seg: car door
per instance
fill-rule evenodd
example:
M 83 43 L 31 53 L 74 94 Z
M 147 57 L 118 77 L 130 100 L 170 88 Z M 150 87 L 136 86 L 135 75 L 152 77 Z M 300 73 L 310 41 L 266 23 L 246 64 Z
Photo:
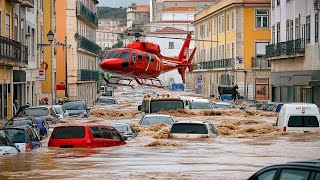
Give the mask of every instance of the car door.
M 309 176 L 310 178 L 311 171 L 304 169 L 297 169 L 283 168 L 285 169 L 281 169 L 278 180 L 308 180 Z
M 40 140 L 38 136 L 36 135 L 35 131 L 34 131 L 31 129 L 26 129 L 27 135 L 31 143 L 31 147 L 32 151 L 34 149 L 40 148 L 41 146 L 41 142 L 38 140 Z
M 104 147 L 104 140 L 103 140 L 101 132 L 99 127 L 97 126 L 93 126 L 91 127 L 90 128 L 90 129 L 92 136 L 94 139 L 92 141 L 93 147 Z
M 115 146 L 116 144 L 115 140 L 113 138 L 111 131 L 109 127 L 101 127 L 102 136 L 104 140 L 104 143 L 105 147 Z

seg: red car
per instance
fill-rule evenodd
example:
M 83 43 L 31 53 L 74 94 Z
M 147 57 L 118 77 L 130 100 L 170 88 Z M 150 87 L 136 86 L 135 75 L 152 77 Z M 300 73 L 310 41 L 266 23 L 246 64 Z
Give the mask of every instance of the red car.
M 82 147 L 94 148 L 99 147 L 108 147 L 121 145 L 126 144 L 126 138 L 121 135 L 113 126 L 103 125 L 74 125 L 70 126 L 65 126 L 55 127 L 52 133 L 48 143 L 48 147 L 59 147 L 63 148 Z

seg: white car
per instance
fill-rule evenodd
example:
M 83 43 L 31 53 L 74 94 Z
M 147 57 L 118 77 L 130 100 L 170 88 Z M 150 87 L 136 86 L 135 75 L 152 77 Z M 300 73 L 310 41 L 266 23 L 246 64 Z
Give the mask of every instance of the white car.
M 140 120 L 139 124 L 143 126 L 153 125 L 154 124 L 163 123 L 168 125 L 172 125 L 174 122 L 173 118 L 169 115 L 159 114 L 148 114 L 150 115 L 146 115 Z
M 209 124 L 208 122 L 200 121 L 189 121 L 186 120 L 182 121 L 178 121 L 173 124 L 170 131 L 170 137 L 173 138 L 206 138 L 215 137 L 218 133 L 217 129 L 215 128 L 213 124 Z
M 215 104 L 214 102 L 213 109 L 230 109 L 234 106 L 230 103 L 228 102 L 216 102 Z
M 63 107 L 61 106 L 63 105 L 54 105 L 50 107 L 53 107 L 56 112 L 57 116 L 58 114 L 59 119 L 61 119 L 69 116 L 69 114 L 65 108 Z
M 2 133 L 0 133 L 0 156 L 11 154 L 18 154 L 20 151 L 14 144 L 6 134 Z

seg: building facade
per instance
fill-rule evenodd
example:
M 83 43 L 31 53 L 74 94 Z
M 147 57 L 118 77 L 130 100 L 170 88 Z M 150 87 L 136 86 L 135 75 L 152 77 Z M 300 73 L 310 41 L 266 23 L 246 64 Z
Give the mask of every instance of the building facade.
M 56 25 L 56 37 L 57 45 L 56 49 L 57 53 L 57 77 L 56 82 L 57 86 L 57 97 L 61 98 L 66 97 L 70 99 L 83 99 L 91 106 L 96 99 L 97 91 L 97 82 L 99 79 L 99 73 L 97 65 L 97 58 L 101 50 L 100 46 L 96 44 L 96 30 L 98 27 L 97 5 L 98 1 L 94 0 L 56 0 L 56 18 L 60 20 Z
M 229 1 L 220 0 L 196 15 L 194 23 L 195 29 L 195 38 L 200 41 L 196 41 L 197 52 L 193 63 L 197 65 L 192 73 L 187 73 L 187 87 L 206 97 L 212 96 L 217 97 L 225 92 L 218 92 L 219 85 L 223 89 L 229 89 L 236 85 L 239 87 L 238 91 L 244 98 L 260 100 L 268 100 L 270 97 L 270 87 L 269 83 L 270 69 L 270 65 L 265 57 L 266 51 L 265 46 L 269 44 L 271 38 L 270 27 L 270 0 L 227 0 Z
M 150 19 L 149 5 L 136 5 L 134 2 L 132 5 L 127 8 L 127 29 L 141 29 L 143 30 L 145 24 L 148 23 L 149 23 Z
M 25 87 L 26 81 L 26 74 L 24 70 L 28 65 L 28 48 L 25 43 L 26 13 L 26 8 L 33 8 L 33 1 L 23 0 L 24 1 L 8 0 L 1 0 L 0 3 L 0 119 L 11 118 L 14 114 L 15 111 L 13 105 L 13 100 L 18 100 L 18 107 L 26 103 L 25 96 L 26 91 Z
M 303 102 L 314 103 L 320 106 L 320 65 L 319 26 L 320 1 L 316 0 L 307 0 L 303 1 L 295 0 L 289 0 L 285 1 L 273 0 L 271 14 L 272 42 L 267 48 L 267 57 L 272 65 L 271 73 L 272 101 L 279 102 Z

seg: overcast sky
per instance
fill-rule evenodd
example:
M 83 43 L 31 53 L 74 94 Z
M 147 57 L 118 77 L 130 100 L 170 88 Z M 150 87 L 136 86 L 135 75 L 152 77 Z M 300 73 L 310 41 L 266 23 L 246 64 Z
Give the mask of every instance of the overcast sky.
M 135 3 L 139 5 L 142 4 L 149 4 L 150 0 L 98 0 L 99 2 L 98 6 L 103 6 L 114 7 L 118 7 L 122 6 L 123 7 L 127 7 L 131 5 L 131 3 Z

